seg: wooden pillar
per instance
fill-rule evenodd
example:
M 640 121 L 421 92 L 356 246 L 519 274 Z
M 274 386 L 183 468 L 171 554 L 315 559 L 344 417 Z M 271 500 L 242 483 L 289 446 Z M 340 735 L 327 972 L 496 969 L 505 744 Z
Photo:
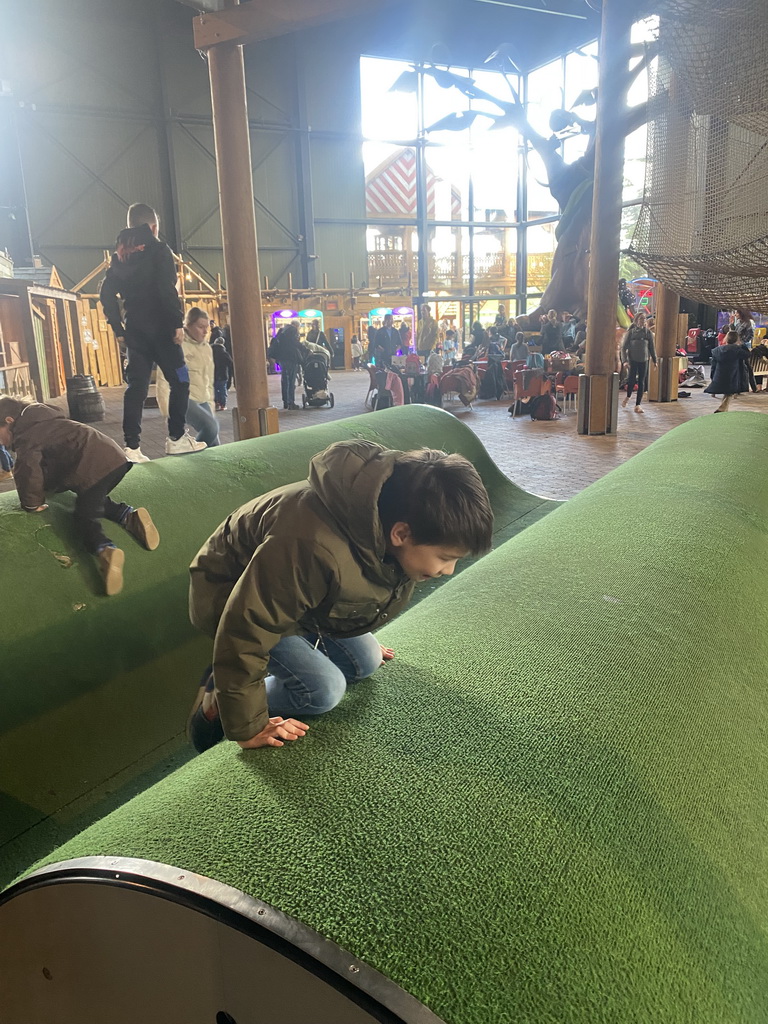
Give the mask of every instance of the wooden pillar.
M 675 356 L 679 327 L 679 313 L 680 297 L 677 292 L 659 283 L 656 288 L 655 347 L 658 362 L 657 369 L 652 372 L 649 387 L 649 400 L 665 403 L 677 400 L 677 384 L 679 368 L 679 359 Z
M 649 401 L 669 402 L 677 400 L 677 386 L 679 361 L 675 355 L 679 333 L 679 316 L 680 294 L 660 282 L 656 287 L 655 346 L 659 367 L 652 377 L 655 386 L 649 389 Z M 661 161 L 659 179 L 665 196 L 674 196 L 677 190 L 688 188 L 687 167 L 690 123 L 693 112 L 687 105 L 682 105 L 676 75 L 669 71 L 668 102 L 666 113 L 668 145 Z M 710 179 L 711 165 L 708 159 L 705 172 L 707 180 L 706 196 L 720 197 L 723 186 L 722 170 L 717 176 L 717 182 Z M 695 243 L 694 224 L 687 224 L 687 233 L 676 242 L 682 248 Z M 724 170 L 727 154 L 722 153 L 718 162 Z M 708 137 L 707 157 L 711 156 Z
M 246 439 L 278 432 L 277 410 L 269 407 L 266 356 L 266 340 L 261 298 L 252 175 L 243 50 L 237 43 L 223 42 L 209 47 L 208 58 L 211 88 L 214 136 L 219 190 L 223 251 L 237 391 L 237 407 L 233 412 L 236 439 Z M 225 7 L 238 6 L 237 0 L 227 0 Z
M 580 381 L 578 430 L 579 434 L 608 434 L 617 432 L 618 376 L 615 371 L 618 275 L 624 154 L 624 137 L 621 130 L 621 121 L 626 109 L 627 78 L 632 14 L 622 0 L 603 0 L 601 35 L 599 53 L 599 78 L 595 150 L 595 165 L 587 320 L 588 324 L 585 372 Z
M 55 299 L 56 315 L 59 326 L 59 337 L 65 374 L 66 377 L 72 377 L 75 371 L 74 366 L 73 348 L 71 326 L 68 319 L 66 305 L 64 299 Z

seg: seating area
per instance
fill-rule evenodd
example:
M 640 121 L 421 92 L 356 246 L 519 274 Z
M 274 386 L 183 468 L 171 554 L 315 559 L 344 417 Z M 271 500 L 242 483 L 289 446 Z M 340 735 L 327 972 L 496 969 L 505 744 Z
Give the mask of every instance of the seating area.
M 31 1000 L 42 1019 L 57 999 L 78 1020 L 98 1019 L 99 997 L 110 991 L 113 1024 L 162 1019 L 231 1021 L 258 998 L 272 1019 L 429 1024 L 656 1022 L 723 1021 L 758 1024 L 766 1018 L 764 789 L 767 782 L 766 631 L 744 628 L 744 595 L 757 622 L 765 617 L 768 419 L 749 413 L 705 417 L 677 428 L 558 508 L 521 491 L 500 475 L 470 432 L 437 409 L 395 409 L 211 453 L 211 485 L 185 506 L 195 479 L 186 464 L 164 460 L 142 468 L 131 485 L 156 512 L 166 547 L 135 560 L 143 566 L 114 603 L 92 598 L 79 568 L 64 569 L 55 557 L 69 542 L 63 513 L 42 536 L 2 504 L 3 542 L 27 551 L 44 629 L 33 627 L 18 584 L 2 642 L 15 669 L 7 702 L 17 721 L 7 759 L 26 753 L 17 799 L 36 764 L 38 806 L 77 750 L 57 748 L 50 727 L 67 706 L 91 757 L 117 739 L 137 756 L 160 699 L 167 721 L 184 709 L 193 668 L 206 654 L 183 620 L 186 562 L 207 530 L 250 491 L 302 476 L 309 455 L 341 436 L 363 436 L 401 447 L 409 438 L 434 439 L 474 460 L 491 492 L 501 544 L 380 633 L 397 657 L 315 724 L 305 740 L 279 751 L 241 751 L 227 742 L 188 763 L 48 855 L 0 901 L 0 940 L 9 951 L 0 1006 L 6 1020 L 22 1019 Z M 28 659 L 31 647 L 60 653 L 59 678 L 42 678 Z M 711 627 L 705 649 L 691 650 L 704 614 Z

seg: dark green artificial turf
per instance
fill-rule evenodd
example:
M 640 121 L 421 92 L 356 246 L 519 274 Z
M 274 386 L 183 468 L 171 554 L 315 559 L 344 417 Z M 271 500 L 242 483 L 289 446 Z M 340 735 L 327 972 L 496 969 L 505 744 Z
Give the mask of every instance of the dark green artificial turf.
M 764 1024 L 768 1017 L 768 702 L 767 697 L 768 417 L 730 413 L 685 424 L 472 567 L 380 635 L 396 649 L 396 661 L 352 689 L 339 707 L 314 723 L 306 739 L 278 750 L 243 752 L 226 743 L 194 761 L 58 850 L 49 862 L 96 854 L 146 858 L 210 876 L 281 908 L 380 970 L 452 1024 Z
M 200 673 L 210 660 L 210 641 L 194 632 L 187 617 L 188 564 L 207 537 L 234 508 L 271 488 L 306 477 L 310 458 L 336 440 L 362 436 L 396 449 L 429 446 L 462 452 L 476 464 L 492 496 L 500 540 L 548 512 L 559 503 L 529 495 L 500 474 L 475 435 L 453 416 L 423 405 L 356 417 L 178 458 L 167 458 L 133 468 L 114 496 L 148 507 L 161 533 L 160 549 L 147 553 L 118 527 L 107 522 L 105 529 L 126 550 L 125 589 L 117 598 L 102 597 L 94 559 L 83 553 L 72 532 L 72 494 L 51 497 L 49 511 L 39 516 L 19 511 L 16 493 L 0 495 L 0 564 L 2 568 L 3 613 L 0 646 L 3 686 L 3 712 L 0 729 L 0 885 L 83 823 L 84 815 L 105 813 L 117 793 L 138 784 L 145 786 L 161 777 L 169 760 L 176 764 L 186 746 L 182 731 Z M 431 583 L 420 590 L 421 596 L 436 588 Z M 56 555 L 72 563 L 66 568 Z

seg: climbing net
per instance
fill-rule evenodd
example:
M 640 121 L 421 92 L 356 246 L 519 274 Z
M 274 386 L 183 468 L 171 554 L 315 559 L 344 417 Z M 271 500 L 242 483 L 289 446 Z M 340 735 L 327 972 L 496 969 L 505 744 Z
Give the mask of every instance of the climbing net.
M 654 276 L 683 296 L 715 306 L 744 306 L 755 311 L 768 312 L 768 76 L 764 59 L 768 49 L 768 0 L 658 0 L 654 5 L 660 15 L 658 59 L 649 70 L 649 102 L 648 145 L 644 200 L 629 252 Z

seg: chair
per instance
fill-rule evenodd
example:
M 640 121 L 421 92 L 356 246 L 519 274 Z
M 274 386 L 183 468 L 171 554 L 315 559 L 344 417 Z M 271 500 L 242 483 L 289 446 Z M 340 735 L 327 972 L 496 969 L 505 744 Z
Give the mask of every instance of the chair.
M 579 376 L 571 375 L 564 379 L 562 386 L 563 407 L 564 411 L 567 407 L 568 399 L 572 399 L 572 403 L 575 411 L 577 411 L 578 394 L 579 386 Z
M 366 367 L 369 373 L 369 388 L 364 401 L 364 407 L 369 407 L 369 398 L 371 399 L 371 395 L 377 391 L 378 387 L 376 380 L 376 367 L 370 364 Z M 372 400 L 371 400 L 370 406 L 372 409 Z
M 563 385 L 564 381 L 564 371 L 559 371 L 555 374 L 554 381 L 556 399 L 564 398 L 564 389 Z

